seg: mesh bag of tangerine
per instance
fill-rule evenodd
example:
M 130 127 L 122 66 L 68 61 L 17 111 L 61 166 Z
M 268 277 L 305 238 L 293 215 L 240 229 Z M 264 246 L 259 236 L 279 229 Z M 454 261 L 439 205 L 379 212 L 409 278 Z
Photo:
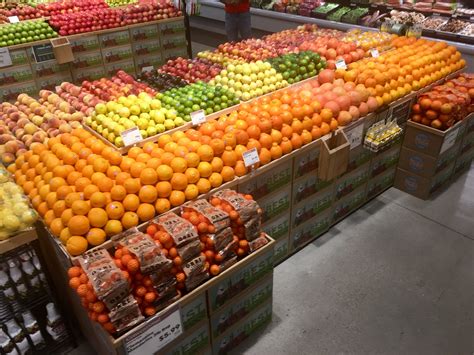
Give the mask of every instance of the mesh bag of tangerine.
M 112 334 L 116 334 L 121 333 L 141 322 L 144 318 L 141 313 L 137 302 L 130 294 L 130 284 L 126 277 L 118 267 L 108 252 L 104 249 L 97 249 L 86 253 L 78 259 L 81 266 L 73 266 L 68 271 L 68 275 L 70 279 L 69 284 L 76 292 L 81 299 L 82 306 L 87 309 L 90 319 L 101 324 L 105 330 Z
M 173 212 L 167 212 L 154 219 L 147 228 L 147 234 L 154 239 L 157 244 L 173 265 L 170 271 L 177 283 L 176 288 L 180 290 L 190 291 L 195 288 L 209 278 L 208 268 L 206 268 L 205 259 L 202 254 L 202 246 L 197 231 L 189 221 L 179 216 Z

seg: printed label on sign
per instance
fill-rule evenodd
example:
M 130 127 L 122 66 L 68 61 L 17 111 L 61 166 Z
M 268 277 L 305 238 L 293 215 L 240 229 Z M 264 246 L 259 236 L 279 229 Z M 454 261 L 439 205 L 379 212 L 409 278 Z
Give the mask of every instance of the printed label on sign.
M 8 48 L 3 47 L 5 48 L 0 48 L 0 67 L 4 67 L 12 65 L 12 62 L 10 54 Z
M 141 71 L 142 71 L 142 73 L 148 72 L 152 72 L 154 69 L 154 67 L 152 66 L 145 66 L 147 67 L 143 67 Z
M 350 148 L 351 150 L 357 147 L 362 143 L 363 139 L 363 131 L 364 125 L 362 124 L 358 124 L 357 126 L 347 131 L 345 131 L 348 141 L 350 144 Z
M 10 23 L 17 23 L 21 21 L 19 19 L 18 16 L 9 16 L 8 19 Z
M 204 110 L 199 110 L 190 113 L 191 119 L 193 125 L 198 125 L 206 122 L 206 118 Z
M 129 337 L 126 338 L 124 344 L 125 350 L 127 354 L 154 354 L 182 334 L 183 332 L 179 308 L 169 314 L 162 317 L 160 317 L 149 323 L 145 327 Z
M 441 148 L 440 153 L 441 154 L 445 151 L 452 147 L 454 145 L 459 132 L 459 126 L 458 128 L 448 133 L 445 137 L 443 144 Z
M 123 140 L 124 146 L 127 146 L 132 145 L 139 142 L 143 140 L 142 136 L 137 126 L 129 129 L 122 132 L 121 131 L 121 136 Z
M 336 69 L 347 69 L 347 67 L 344 59 L 341 58 L 337 60 L 336 61 L 335 63 Z
M 254 148 L 252 149 L 247 151 L 242 154 L 243 159 L 244 161 L 244 165 L 247 167 L 251 166 L 260 162 L 258 152 L 256 148 Z
M 377 58 L 379 57 L 379 53 L 378 49 L 374 48 L 370 50 L 372 57 Z

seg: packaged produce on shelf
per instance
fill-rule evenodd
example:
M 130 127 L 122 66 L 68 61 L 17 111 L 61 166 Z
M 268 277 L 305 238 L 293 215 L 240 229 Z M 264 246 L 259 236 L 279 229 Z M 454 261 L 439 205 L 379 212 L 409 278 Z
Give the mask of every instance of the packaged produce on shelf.
M 28 43 L 57 37 L 57 33 L 43 20 L 37 20 L 33 21 L 30 21 L 11 23 L 0 27 L 0 47 L 4 47 Z
M 156 95 L 156 96 L 162 103 L 164 107 L 170 110 L 176 109 L 179 116 L 182 116 L 184 120 L 188 122 L 191 121 L 191 113 L 196 111 L 203 110 L 207 116 L 208 115 L 222 110 L 239 103 L 239 101 L 236 96 L 231 91 L 220 86 L 212 86 L 202 82 L 199 82 L 179 88 L 174 88 Z
M 357 7 L 353 9 L 352 9 L 341 17 L 342 22 L 354 24 L 359 24 L 362 17 L 369 13 L 369 9 L 367 8 L 361 7 Z
M 441 130 L 445 130 L 451 127 L 459 121 L 463 120 L 469 113 L 474 111 L 474 74 L 461 74 L 460 76 L 445 83 L 445 84 L 434 87 L 431 91 L 424 93 L 418 96 L 417 101 L 412 107 L 412 114 L 410 119 L 415 122 Z
M 370 14 L 365 16 L 360 19 L 360 24 L 364 26 L 371 27 L 375 27 L 383 19 L 389 14 L 385 13 L 381 13 L 381 11 L 377 10 Z M 369 33 L 373 33 L 375 32 L 371 32 Z
M 390 13 L 390 17 L 388 18 L 392 23 L 405 24 L 409 25 L 414 24 L 422 24 L 426 17 L 422 14 L 417 12 L 411 11 L 405 11 L 391 10 Z
M 347 6 L 341 6 L 343 7 L 339 7 L 338 9 L 327 16 L 327 19 L 332 21 L 341 22 L 341 20 L 343 16 L 351 11 L 351 8 Z
M 153 98 L 144 92 L 137 95 L 123 96 L 115 100 L 97 104 L 92 115 L 84 120 L 84 123 L 117 147 L 121 147 L 125 146 L 121 133 L 129 129 L 136 127 L 140 130 L 140 134 L 143 139 L 154 136 L 167 130 L 183 125 L 185 122 L 183 118 L 177 115 L 176 110 L 163 107 L 161 101 Z
M 430 17 L 427 17 L 421 24 L 424 29 L 433 30 L 438 30 L 444 25 L 447 23 L 448 19 L 444 17 L 434 16 Z
M 188 59 L 179 57 L 172 60 L 168 60 L 163 66 L 158 69 L 158 73 L 167 73 L 181 78 L 189 83 L 194 83 L 198 81 L 208 82 L 221 72 L 222 66 L 207 59 L 200 58 L 194 59 Z
M 163 73 L 159 72 L 155 69 L 151 70 L 142 72 L 138 77 L 138 81 L 142 81 L 152 88 L 159 92 L 167 91 L 173 88 L 177 88 L 182 87 L 187 85 L 188 83 L 179 77 L 167 73 Z
M 246 101 L 251 99 L 287 86 L 288 82 L 284 80 L 282 75 L 273 68 L 269 62 L 257 61 L 256 62 L 246 63 L 234 65 L 229 63 L 223 71 L 208 83 L 211 85 L 221 86 L 242 100 Z
M 268 60 L 272 66 L 278 73 L 282 74 L 283 79 L 287 81 L 290 84 L 315 76 L 326 67 L 326 62 L 318 54 L 311 51 L 303 51 L 296 54 L 288 54 L 273 58 Z
M 327 3 L 324 4 L 314 9 L 312 13 L 316 15 L 316 17 L 326 17 L 327 14 L 339 8 L 340 5 L 339 4 L 327 2 Z
M 439 28 L 439 31 L 442 31 L 456 33 L 460 33 L 467 29 L 472 25 L 470 22 L 457 19 L 453 18 L 451 18 L 448 22 Z

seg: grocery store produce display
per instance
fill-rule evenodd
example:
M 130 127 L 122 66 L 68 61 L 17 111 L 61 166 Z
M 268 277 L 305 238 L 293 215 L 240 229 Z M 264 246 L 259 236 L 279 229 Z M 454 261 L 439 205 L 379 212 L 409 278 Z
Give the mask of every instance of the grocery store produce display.
M 57 37 L 57 33 L 43 20 L 38 20 L 34 21 L 28 21 L 8 24 L 0 27 L 0 47 L 5 47 L 53 38 Z
M 154 67 L 152 70 L 142 72 L 138 77 L 138 81 L 145 82 L 149 86 L 159 92 L 161 92 L 177 87 L 182 87 L 187 85 L 187 82 L 179 77 L 170 74 L 158 72 Z
M 417 97 L 417 101 L 412 107 L 412 114 L 410 119 L 415 122 L 441 130 L 445 130 L 451 127 L 457 122 L 463 120 L 469 113 L 474 112 L 474 76 L 471 74 L 462 74 L 458 77 L 448 81 L 442 85 L 436 86 L 430 91 L 423 93 Z
M 326 62 L 317 53 L 310 51 L 305 51 L 295 54 L 287 54 L 268 60 L 272 66 L 278 73 L 282 74 L 283 79 L 287 81 L 290 84 L 312 77 L 316 76 L 320 71 L 326 67 Z
M 179 57 L 172 60 L 168 60 L 164 65 L 159 68 L 158 73 L 167 73 L 181 78 L 189 83 L 194 83 L 198 81 L 202 81 L 207 82 L 216 76 L 222 70 L 222 66 L 204 58 L 190 59 Z

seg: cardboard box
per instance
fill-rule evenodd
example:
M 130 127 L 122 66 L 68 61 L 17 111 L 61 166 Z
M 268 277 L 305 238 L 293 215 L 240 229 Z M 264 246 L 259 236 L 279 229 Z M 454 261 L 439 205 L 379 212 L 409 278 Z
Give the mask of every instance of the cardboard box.
M 86 36 L 74 38 L 70 39 L 70 41 L 72 48 L 73 53 L 84 53 L 84 52 L 100 50 L 100 46 L 98 36 L 96 35 L 89 35 L 91 36 Z
M 59 85 L 63 82 L 69 81 L 68 82 L 72 81 L 72 77 L 69 72 L 64 72 L 66 73 L 61 73 L 43 78 L 37 78 L 36 81 L 37 88 L 40 90 L 49 90 L 54 92 L 55 91 L 55 87 Z
M 428 178 L 432 177 L 438 172 L 442 170 L 452 162 L 458 155 L 460 147 L 460 143 L 457 143 L 449 149 L 444 152 L 437 157 L 435 157 L 412 150 L 402 146 L 398 167 L 412 173 Z
M 361 145 L 354 149 L 350 151 L 349 156 L 349 160 L 348 167 L 346 173 L 348 173 L 354 170 L 363 165 L 371 159 L 375 154 L 371 151 L 367 149 L 361 143 Z
M 468 133 L 466 129 L 466 133 L 462 141 L 461 145 L 460 154 L 462 154 L 467 151 L 474 147 L 474 131 L 472 131 Z
M 320 145 L 320 141 L 318 140 L 308 144 L 308 148 L 304 147 L 301 152 L 297 153 L 294 158 L 293 167 L 293 179 L 299 178 L 309 173 L 311 173 L 317 170 L 319 163 Z
M 273 271 L 274 241 L 270 239 L 270 243 L 259 249 L 228 269 L 221 274 L 207 282 L 208 286 L 207 295 L 208 309 L 211 316 L 235 300 L 240 298 L 244 291 L 250 289 L 251 286 L 259 282 Z
M 403 146 L 410 149 L 414 150 L 436 157 L 446 151 L 453 146 L 463 137 L 463 133 L 466 127 L 466 120 L 459 122 L 449 129 L 445 131 L 441 131 L 412 121 L 408 121 L 407 124 Z
M 17 66 L 0 69 L 0 86 L 8 86 L 13 85 L 27 81 L 33 80 L 33 73 L 30 65 L 24 65 L 22 66 Z
M 367 184 L 367 199 L 371 199 L 378 195 L 386 189 L 393 185 L 395 177 L 396 169 L 398 169 L 394 166 L 389 169 L 378 175 L 374 178 L 370 179 Z
M 273 193 L 262 198 L 256 200 L 263 211 L 262 222 L 265 223 L 280 215 L 284 213 L 288 214 L 290 213 L 291 199 L 291 186 L 287 186 Z
M 470 133 L 474 132 L 474 113 L 471 113 L 469 116 L 464 119 L 466 122 L 466 128 L 465 133 L 466 135 Z
M 252 176 L 242 178 L 243 183 L 239 181 L 238 188 L 239 192 L 250 194 L 257 200 L 274 192 L 285 186 L 287 186 L 291 183 L 292 175 L 292 159 L 284 159 L 280 162 L 276 161 L 276 165 L 271 163 L 267 166 L 263 167 L 262 172 Z
M 93 51 L 95 52 L 91 52 L 83 53 L 75 57 L 75 59 L 72 64 L 75 69 L 78 69 L 92 67 L 97 65 L 101 65 L 103 64 L 103 60 L 101 51 Z
M 110 47 L 119 46 L 130 43 L 130 35 L 128 30 L 123 30 L 125 31 L 110 32 L 105 34 L 99 35 L 99 41 L 102 48 L 106 48 Z
M 273 286 L 273 272 L 241 295 L 234 301 L 218 312 L 213 314 L 210 318 L 210 322 L 211 338 L 214 339 L 225 332 L 234 325 L 266 301 L 272 298 Z
M 26 82 L 14 85 L 0 86 L 0 102 L 15 102 L 19 94 L 24 93 L 30 96 L 34 96 L 38 94 L 38 90 L 34 81 Z
M 101 78 L 106 76 L 105 68 L 102 66 L 98 66 L 96 67 L 88 68 L 80 70 L 72 70 L 73 79 L 77 82 L 81 82 L 85 80 L 91 81 L 100 79 Z
M 287 236 L 276 241 L 274 252 L 274 264 L 275 266 L 285 259 L 288 256 L 290 247 L 289 242 L 289 235 L 287 235 Z
M 456 159 L 454 170 L 454 174 L 459 174 L 463 172 L 469 168 L 474 158 L 474 148 L 473 146 L 470 150 L 465 152 Z
M 196 355 L 194 354 L 205 355 L 212 354 L 210 346 L 211 342 L 209 328 L 209 323 L 207 319 L 202 321 L 191 329 L 187 331 L 178 338 L 164 348 L 159 351 L 160 354 L 178 355 Z
M 185 31 L 185 28 L 184 21 L 180 20 L 180 21 L 169 22 L 165 23 L 161 23 L 159 24 L 159 28 L 162 37 L 173 34 L 183 32 Z
M 168 50 L 181 47 L 185 47 L 187 46 L 187 42 L 185 34 L 185 32 L 179 32 L 181 33 L 169 34 L 171 35 L 162 36 L 161 42 L 163 50 Z
M 105 64 L 117 62 L 122 61 L 126 59 L 132 58 L 133 56 L 131 45 L 130 44 L 124 46 L 109 48 L 102 49 L 102 52 L 103 60 Z
M 315 171 L 313 174 L 308 174 L 298 179 L 293 182 L 292 200 L 292 204 L 295 205 L 310 198 L 317 193 L 323 190 L 327 187 L 334 183 L 334 181 L 325 181 L 318 178 L 318 177 Z
M 55 60 L 51 61 L 36 63 L 32 63 L 31 65 L 36 78 L 40 78 L 45 77 L 52 75 L 59 74 L 70 74 L 70 68 L 69 64 L 58 64 Z
M 276 240 L 287 237 L 289 233 L 290 219 L 290 214 L 285 214 L 280 217 L 269 222 L 262 224 L 262 230 L 271 237 Z
M 400 99 L 391 104 L 390 103 L 389 111 L 389 115 L 391 112 L 391 116 L 393 118 L 391 119 L 396 118 L 398 124 L 404 124 L 408 119 L 410 115 L 412 105 L 414 97 L 414 95 L 408 95 L 408 97 Z
M 135 67 L 133 59 L 129 60 L 117 63 L 113 63 L 105 65 L 105 69 L 107 76 L 111 76 L 116 75 L 117 71 L 122 70 L 132 75 L 135 75 Z
M 219 337 L 212 340 L 212 344 L 213 354 L 218 355 L 222 355 L 226 354 L 233 349 L 243 341 L 254 334 L 257 330 L 270 323 L 272 316 L 272 298 L 266 302 Z
M 366 164 L 360 167 L 356 170 L 348 174 L 342 176 L 335 182 L 334 197 L 335 200 L 339 200 L 367 182 L 369 178 L 369 168 L 370 164 L 366 162 Z
M 402 144 L 398 143 L 384 151 L 379 153 L 372 159 L 370 169 L 370 177 L 373 178 L 394 166 L 396 166 L 399 160 L 401 145 Z
M 333 202 L 334 198 L 334 184 L 332 184 L 326 188 L 313 196 L 312 198 L 301 203 L 297 205 L 292 207 L 292 213 L 290 229 L 290 235 L 292 234 L 294 229 L 307 221 L 320 214 L 325 210 L 330 208 Z
M 176 48 L 164 51 L 163 53 L 163 57 L 164 61 L 165 61 L 179 57 L 188 58 L 188 56 L 187 47 L 178 47 L 180 48 Z
M 133 51 L 135 56 L 144 56 L 151 55 L 159 57 L 161 61 L 161 52 L 162 50 L 160 42 L 157 38 L 154 40 L 142 41 L 134 43 L 133 44 Z
M 142 72 L 142 68 L 152 66 L 156 68 L 160 66 L 164 63 L 163 60 L 160 52 L 160 54 L 156 54 L 151 56 L 144 56 L 136 57 L 135 60 L 136 65 L 137 73 L 138 74 Z
M 12 66 L 16 66 L 28 64 L 29 62 L 27 51 L 24 49 L 19 49 L 15 50 L 9 51 L 11 60 L 12 62 Z
M 331 180 L 345 173 L 347 170 L 351 145 L 346 135 L 343 130 L 339 130 L 332 133 L 330 136 L 321 138 L 321 149 L 319 158 L 318 175 L 322 180 Z
M 454 161 L 450 165 L 430 178 L 423 177 L 397 167 L 397 171 L 394 184 L 397 189 L 401 190 L 421 199 L 427 199 L 450 179 L 454 170 Z
M 131 37 L 133 41 L 133 42 L 154 39 L 155 41 L 159 41 L 158 26 L 155 24 L 151 25 L 148 25 L 140 27 L 135 27 L 131 29 L 130 30 Z
M 313 217 L 298 227 L 291 230 L 290 237 L 290 246 L 291 250 L 296 250 L 302 247 L 310 242 L 327 231 L 331 224 L 332 215 L 330 209 L 326 209 L 326 210 L 319 214 Z
M 365 202 L 366 198 L 366 183 L 342 199 L 338 201 L 333 204 L 332 215 L 332 220 L 334 224 L 341 220 Z

